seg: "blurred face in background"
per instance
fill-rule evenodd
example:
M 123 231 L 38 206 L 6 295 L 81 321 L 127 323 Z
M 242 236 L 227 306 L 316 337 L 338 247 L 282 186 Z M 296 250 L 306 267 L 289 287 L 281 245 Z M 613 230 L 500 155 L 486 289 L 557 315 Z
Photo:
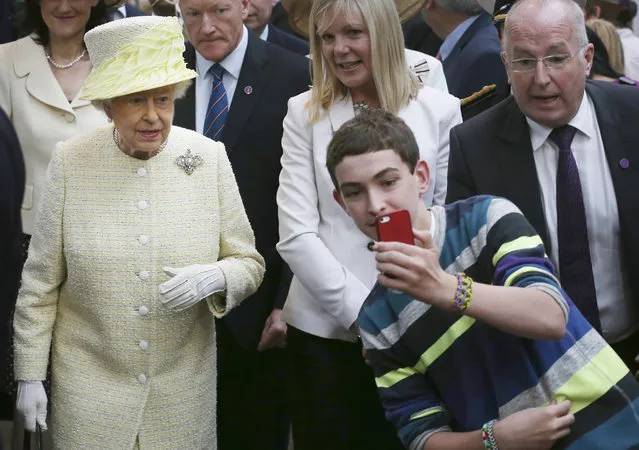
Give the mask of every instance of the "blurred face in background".
M 91 8 L 97 5 L 98 0 L 40 0 L 40 7 L 42 18 L 48 28 L 51 39 L 65 40 L 84 35 L 85 29 L 91 13 Z
M 249 0 L 180 0 L 180 8 L 189 39 L 199 53 L 205 58 L 211 61 L 219 62 L 229 55 L 238 45 L 242 37 L 244 20 L 248 17 Z
M 322 55 L 328 67 L 334 74 L 350 91 L 353 98 L 362 97 L 369 97 L 371 92 L 376 92 L 373 76 L 370 35 L 361 12 L 357 9 L 347 13 L 336 11 L 329 11 L 317 26 L 317 33 L 321 43 Z
M 273 0 L 249 0 L 249 4 L 248 15 L 245 21 L 246 26 L 260 36 L 270 21 L 272 10 L 274 5 Z

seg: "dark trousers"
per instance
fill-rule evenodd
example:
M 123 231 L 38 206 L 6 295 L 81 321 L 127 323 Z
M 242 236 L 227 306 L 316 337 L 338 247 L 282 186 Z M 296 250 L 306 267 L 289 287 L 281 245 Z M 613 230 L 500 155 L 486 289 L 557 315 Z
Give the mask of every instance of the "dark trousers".
M 403 449 L 394 428 L 385 418 L 379 399 L 372 372 L 363 359 L 361 344 L 321 338 L 304 332 L 289 325 L 287 336 L 290 362 L 289 367 L 289 381 L 293 430 L 293 441 L 295 450 L 376 450 L 396 450 Z
M 263 352 L 243 350 L 237 343 L 223 321 L 216 321 L 218 382 L 217 405 L 218 450 L 287 450 L 290 420 L 287 403 L 286 372 L 287 360 L 285 350 L 276 349 Z
M 610 344 L 613 349 L 630 369 L 633 375 L 639 370 L 639 364 L 635 363 L 635 359 L 639 353 L 639 330 L 627 338 L 616 343 Z

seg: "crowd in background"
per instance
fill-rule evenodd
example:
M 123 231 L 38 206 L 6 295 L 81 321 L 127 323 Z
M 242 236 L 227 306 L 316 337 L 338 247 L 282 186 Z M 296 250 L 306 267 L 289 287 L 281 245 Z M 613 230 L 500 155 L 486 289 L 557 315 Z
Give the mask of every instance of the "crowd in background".
M 51 448 L 319 449 L 480 448 L 632 448 L 639 443 L 639 288 L 638 191 L 639 135 L 633 124 L 639 110 L 639 38 L 633 30 L 638 8 L 635 0 L 384 0 L 4 0 L 0 24 L 0 227 L 0 424 L 0 448 L 21 448 L 24 429 L 40 433 Z M 376 245 L 375 219 L 402 206 L 411 211 L 418 247 L 437 256 Z M 435 295 L 446 278 L 454 308 Z M 347 168 L 367 182 L 341 183 Z M 387 160 L 398 174 L 370 171 Z M 420 201 L 415 206 L 398 200 L 400 194 Z M 376 154 L 392 147 L 397 156 Z M 426 284 L 435 269 L 439 279 Z

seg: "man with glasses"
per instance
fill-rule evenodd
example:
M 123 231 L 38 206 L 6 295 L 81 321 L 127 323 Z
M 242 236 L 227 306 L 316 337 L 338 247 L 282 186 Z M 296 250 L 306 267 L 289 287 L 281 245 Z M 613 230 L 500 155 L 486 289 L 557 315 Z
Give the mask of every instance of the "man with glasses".
M 479 194 L 491 194 L 508 198 L 519 207 L 543 239 L 547 252 L 554 264 L 564 289 L 590 322 L 606 339 L 629 367 L 637 370 L 636 356 L 639 352 L 639 236 L 636 232 L 639 222 L 639 181 L 634 164 L 639 164 L 639 128 L 625 121 L 639 115 L 639 89 L 600 82 L 586 81 L 592 65 L 594 49 L 587 41 L 582 10 L 571 0 L 518 0 L 509 12 L 505 23 L 502 58 L 506 66 L 513 95 L 502 103 L 451 131 L 448 196 L 449 202 Z

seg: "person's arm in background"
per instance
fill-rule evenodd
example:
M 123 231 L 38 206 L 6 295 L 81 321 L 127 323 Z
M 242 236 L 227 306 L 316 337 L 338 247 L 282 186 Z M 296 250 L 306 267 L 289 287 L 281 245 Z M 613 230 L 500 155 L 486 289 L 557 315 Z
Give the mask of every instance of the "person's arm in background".
M 362 304 L 369 292 L 368 288 L 336 259 L 319 236 L 320 213 L 313 158 L 312 137 L 312 129 L 305 106 L 306 97 L 295 97 L 289 101 L 288 112 L 284 120 L 282 168 L 277 196 L 279 219 L 280 240 L 277 249 L 296 277 L 321 305 L 329 313 L 347 330 L 353 325 Z

